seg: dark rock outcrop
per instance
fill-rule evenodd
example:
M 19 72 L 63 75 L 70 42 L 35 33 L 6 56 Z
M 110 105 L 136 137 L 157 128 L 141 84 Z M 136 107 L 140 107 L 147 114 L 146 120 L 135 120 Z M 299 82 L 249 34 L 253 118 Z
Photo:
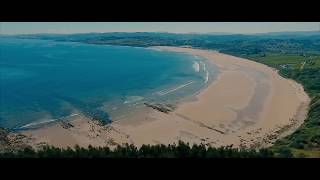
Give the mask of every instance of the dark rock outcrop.
M 145 106 L 150 107 L 158 111 L 165 113 L 167 113 L 167 114 L 175 109 L 175 106 L 171 104 L 161 104 L 157 103 L 157 104 L 148 103 L 144 103 Z

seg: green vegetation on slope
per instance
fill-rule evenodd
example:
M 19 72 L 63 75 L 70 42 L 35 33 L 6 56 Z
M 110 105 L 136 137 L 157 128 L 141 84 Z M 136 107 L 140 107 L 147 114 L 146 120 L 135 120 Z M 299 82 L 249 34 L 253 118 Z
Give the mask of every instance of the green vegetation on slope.
M 292 134 L 282 139 L 278 140 L 272 148 L 274 150 L 277 152 L 281 149 L 286 148 L 290 148 L 294 154 L 295 156 L 300 157 L 298 156 L 315 157 L 320 157 L 320 96 L 318 95 L 314 97 L 313 98 L 311 102 L 310 107 L 307 118 L 302 126 Z
M 277 141 L 273 147 L 270 148 L 277 153 L 285 149 L 292 151 L 295 157 L 320 157 L 320 54 L 306 54 L 302 55 L 284 54 L 269 54 L 267 53 L 263 56 L 255 55 L 243 56 L 249 59 L 265 64 L 278 69 L 280 74 L 286 78 L 290 78 L 295 80 L 303 85 L 306 91 L 312 99 L 309 110 L 307 118 L 302 126 L 292 134 L 284 138 Z

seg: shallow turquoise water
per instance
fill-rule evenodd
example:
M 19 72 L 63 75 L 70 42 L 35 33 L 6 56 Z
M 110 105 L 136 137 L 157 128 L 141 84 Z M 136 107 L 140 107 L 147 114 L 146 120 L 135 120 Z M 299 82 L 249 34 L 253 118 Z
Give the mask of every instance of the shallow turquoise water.
M 94 115 L 106 121 L 113 120 L 119 115 L 144 102 L 175 102 L 184 97 L 192 95 L 207 85 L 207 73 L 210 73 L 210 82 L 215 78 L 216 68 L 205 60 L 192 55 L 162 51 L 146 48 L 95 45 L 67 42 L 58 42 L 43 40 L 0 38 L 0 109 L 0 126 L 10 128 L 17 128 L 71 116 L 77 111 L 89 116 Z

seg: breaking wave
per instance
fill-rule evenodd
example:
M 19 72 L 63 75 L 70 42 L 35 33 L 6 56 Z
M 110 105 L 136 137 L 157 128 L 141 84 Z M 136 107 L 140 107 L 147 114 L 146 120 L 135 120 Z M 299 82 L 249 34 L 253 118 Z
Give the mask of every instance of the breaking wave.
M 196 61 L 194 61 L 193 65 L 192 65 L 195 71 L 195 72 L 199 72 L 200 70 L 200 66 L 198 62 Z
M 209 73 L 207 69 L 206 68 L 206 64 L 201 61 L 200 62 L 203 68 L 203 70 L 205 73 L 204 81 L 206 84 L 209 80 Z
M 144 97 L 138 96 L 128 96 L 124 102 L 124 104 L 135 103 L 135 102 L 140 101 L 144 99 Z
M 72 115 L 61 117 L 63 118 L 51 119 L 39 122 L 30 123 L 22 126 L 17 129 L 23 129 L 33 127 L 38 125 L 45 124 L 53 122 L 66 118 L 76 116 L 80 114 L 70 114 Z
M 191 84 L 195 82 L 194 81 L 190 81 L 192 82 L 189 82 L 185 84 L 179 86 L 175 88 L 165 91 L 159 91 L 155 93 L 161 96 L 166 95 L 166 94 L 174 92 Z

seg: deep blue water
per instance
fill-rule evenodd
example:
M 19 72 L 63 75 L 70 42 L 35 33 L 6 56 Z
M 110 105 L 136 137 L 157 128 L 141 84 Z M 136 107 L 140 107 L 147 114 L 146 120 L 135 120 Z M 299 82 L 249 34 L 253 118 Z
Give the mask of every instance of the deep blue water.
M 0 126 L 10 128 L 17 128 L 29 124 L 66 117 L 80 113 L 90 116 L 94 114 L 100 118 L 113 120 L 119 115 L 144 102 L 172 102 L 177 101 L 181 98 L 193 94 L 206 86 L 206 71 L 210 71 L 210 81 L 215 73 L 215 67 L 207 64 L 206 70 L 203 65 L 205 60 L 191 55 L 144 48 L 96 45 L 68 42 L 58 42 L 43 40 L 0 38 Z M 199 72 L 196 70 L 199 64 Z

